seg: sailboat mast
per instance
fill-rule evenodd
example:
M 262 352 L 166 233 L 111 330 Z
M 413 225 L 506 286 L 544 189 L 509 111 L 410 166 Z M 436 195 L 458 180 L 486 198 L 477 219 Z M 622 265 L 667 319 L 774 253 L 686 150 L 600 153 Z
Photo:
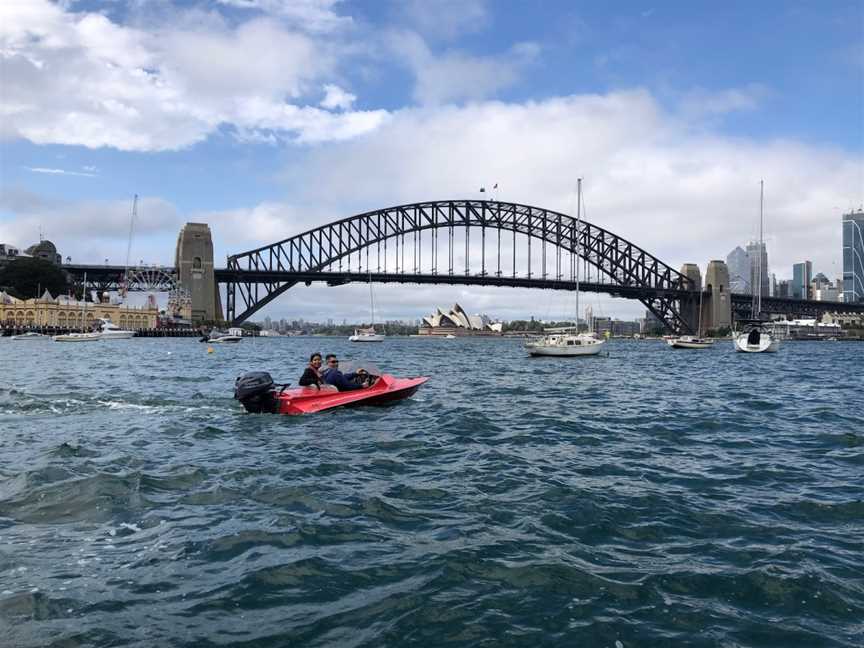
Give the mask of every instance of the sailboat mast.
M 577 255 L 576 264 L 576 274 L 575 278 L 576 282 L 576 332 L 579 333 L 579 296 L 580 292 L 579 275 L 579 269 L 581 260 L 579 253 L 580 249 L 581 221 L 581 190 L 582 178 L 577 178 L 577 223 L 576 234 L 577 238 L 576 245 L 576 251 Z
M 374 317 L 374 298 L 371 279 L 371 272 L 370 270 L 369 278 L 370 300 L 372 327 L 374 329 L 375 322 Z
M 762 277 L 763 270 L 762 265 L 764 253 L 763 232 L 763 214 L 764 192 L 764 180 L 760 180 L 760 213 L 759 236 L 758 265 L 758 271 L 757 275 L 758 279 L 756 317 L 758 318 L 761 313 L 761 299 Z

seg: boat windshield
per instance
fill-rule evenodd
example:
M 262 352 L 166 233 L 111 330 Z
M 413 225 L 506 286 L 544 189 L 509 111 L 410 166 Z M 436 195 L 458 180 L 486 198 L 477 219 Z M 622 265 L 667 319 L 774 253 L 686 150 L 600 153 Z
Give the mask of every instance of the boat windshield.
M 362 359 L 355 359 L 353 360 L 341 361 L 339 368 L 343 373 L 357 372 L 358 370 L 363 369 L 370 374 L 377 376 L 379 376 L 383 373 L 375 363 Z

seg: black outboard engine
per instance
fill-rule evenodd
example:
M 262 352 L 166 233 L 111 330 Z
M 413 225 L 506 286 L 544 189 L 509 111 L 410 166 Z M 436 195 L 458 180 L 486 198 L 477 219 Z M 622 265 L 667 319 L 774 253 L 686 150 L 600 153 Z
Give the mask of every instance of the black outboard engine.
M 234 398 L 240 401 L 248 413 L 275 413 L 278 405 L 276 397 L 275 385 L 270 374 L 266 372 L 258 371 L 254 372 L 248 372 L 239 377 L 235 381 Z

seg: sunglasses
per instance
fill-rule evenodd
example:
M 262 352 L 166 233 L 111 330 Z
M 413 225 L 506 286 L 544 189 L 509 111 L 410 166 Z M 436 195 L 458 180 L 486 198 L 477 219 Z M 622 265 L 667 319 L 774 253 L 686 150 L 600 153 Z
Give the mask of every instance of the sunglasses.
M 339 361 L 337 360 L 330 360 L 329 359 L 328 364 L 339 364 Z

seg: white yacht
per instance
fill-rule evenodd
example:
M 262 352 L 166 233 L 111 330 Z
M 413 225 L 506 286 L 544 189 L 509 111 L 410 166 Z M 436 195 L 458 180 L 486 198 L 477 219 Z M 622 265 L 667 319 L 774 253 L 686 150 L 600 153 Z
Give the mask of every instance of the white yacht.
M 761 311 L 762 274 L 763 222 L 764 181 L 760 181 L 760 213 L 759 236 L 759 250 L 757 254 L 757 268 L 755 286 L 752 305 L 753 320 L 747 320 L 740 322 L 742 328 L 732 334 L 735 351 L 749 353 L 775 352 L 779 351 L 779 340 L 774 333 L 768 331 L 764 322 L 760 319 Z
M 49 337 L 41 333 L 31 331 L 21 334 L 12 336 L 10 340 L 23 341 L 43 340 Z
M 205 341 L 209 343 L 238 343 L 243 340 L 242 332 L 235 329 L 231 329 L 227 332 L 218 331 L 214 329 L 210 332 L 209 336 Z
M 524 348 L 532 356 L 555 356 L 568 357 L 596 355 L 600 353 L 606 340 L 597 338 L 593 333 L 578 333 L 579 296 L 579 269 L 580 263 L 576 262 L 576 327 L 549 329 L 545 330 L 546 336 L 525 343 Z M 581 177 L 577 182 L 577 232 L 581 219 Z
M 354 334 L 349 337 L 349 341 L 354 342 L 383 342 L 386 336 L 382 334 L 378 334 L 373 326 L 369 328 L 361 328 L 355 329 Z
M 524 346 L 529 355 L 536 356 L 578 356 L 597 355 L 602 350 L 605 340 L 598 339 L 591 333 L 577 333 L 575 329 L 549 329 L 546 335 L 539 339 L 526 342 Z
M 103 339 L 128 339 L 135 336 L 135 332 L 131 330 L 126 330 L 122 329 L 113 323 L 110 319 L 100 318 L 100 334 Z
M 695 336 L 679 336 L 677 337 L 669 338 L 666 340 L 668 345 L 673 348 L 680 349 L 702 349 L 711 348 L 715 341 Z
M 779 351 L 779 340 L 771 333 L 767 331 L 762 321 L 747 321 L 742 323 L 742 329 L 734 334 L 734 343 L 736 351 L 748 353 L 775 352 Z
M 100 341 L 103 339 L 101 333 L 97 332 L 85 332 L 83 333 L 78 332 L 72 333 L 52 336 L 51 340 L 58 342 L 85 342 Z
M 713 340 L 705 339 L 701 337 L 702 325 L 702 300 L 703 294 L 701 284 L 700 286 L 699 315 L 699 320 L 697 336 L 684 335 L 665 338 L 668 345 L 673 348 L 678 349 L 702 349 L 711 348 L 714 344 Z
M 361 328 L 355 329 L 354 334 L 348 337 L 350 342 L 383 342 L 387 335 L 377 333 L 375 329 L 374 314 L 374 298 L 371 279 L 371 271 L 370 269 L 369 281 L 371 318 L 372 322 L 370 328 Z

